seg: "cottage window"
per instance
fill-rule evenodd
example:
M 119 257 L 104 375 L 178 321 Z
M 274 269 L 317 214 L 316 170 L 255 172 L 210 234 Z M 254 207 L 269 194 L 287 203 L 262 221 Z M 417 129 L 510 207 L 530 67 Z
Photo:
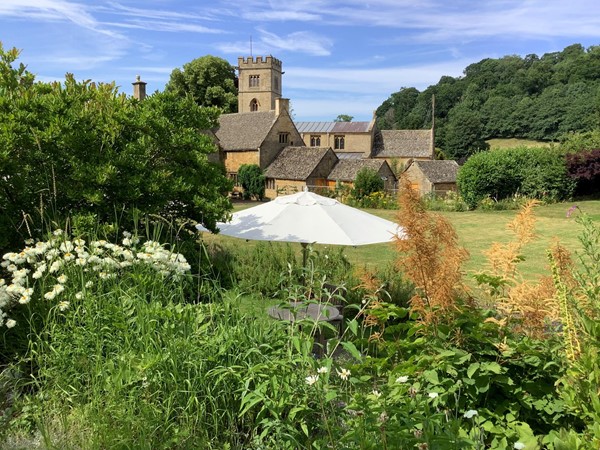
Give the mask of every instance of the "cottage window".
M 343 135 L 338 135 L 334 136 L 334 149 L 339 150 L 343 150 L 345 147 L 345 139 Z
M 321 140 L 320 135 L 311 135 L 310 140 L 310 146 L 313 147 L 320 147 L 321 143 Z
M 250 111 L 253 112 L 258 111 L 258 107 L 259 107 L 257 99 L 253 99 L 250 103 Z
M 275 179 L 273 178 L 267 178 L 266 183 L 266 189 L 270 189 L 274 190 L 275 188 Z
M 279 143 L 288 143 L 289 141 L 289 133 L 279 133 Z
M 260 83 L 260 75 L 250 75 L 249 78 L 249 87 L 259 87 Z

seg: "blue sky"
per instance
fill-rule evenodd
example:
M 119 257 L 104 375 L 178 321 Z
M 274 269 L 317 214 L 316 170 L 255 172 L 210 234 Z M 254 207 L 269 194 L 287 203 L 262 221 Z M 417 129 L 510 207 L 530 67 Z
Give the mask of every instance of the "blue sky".
M 374 110 L 392 93 L 403 87 L 415 87 L 421 90 L 438 82 L 442 75 L 459 76 L 467 65 L 484 59 L 516 54 L 521 56 L 558 51 L 571 44 L 600 45 L 600 2 L 596 0 L 361 0 L 332 1 L 328 0 L 196 0 L 0 0 L 0 38 L 5 48 L 16 47 L 22 50 L 20 59 L 42 81 L 63 79 L 66 72 L 73 73 L 78 80 L 114 81 L 129 95 L 137 73 L 148 83 L 149 92 L 163 89 L 172 70 L 195 58 L 209 54 L 221 57 L 236 65 L 238 56 L 249 56 L 251 38 L 253 55 L 273 55 L 284 62 L 283 95 L 290 98 L 296 120 L 332 120 L 339 114 L 351 114 L 358 120 L 370 120 Z

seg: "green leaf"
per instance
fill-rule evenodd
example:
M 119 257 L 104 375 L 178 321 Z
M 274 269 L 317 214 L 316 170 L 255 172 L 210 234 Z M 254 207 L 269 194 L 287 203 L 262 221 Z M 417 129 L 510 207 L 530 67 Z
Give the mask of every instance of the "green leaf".
M 347 351 L 356 359 L 360 361 L 362 357 L 360 353 L 356 347 L 352 342 L 342 342 L 341 344 L 343 348 Z
M 479 369 L 480 365 L 479 363 L 472 363 L 467 370 L 467 376 L 470 378 L 472 378 L 475 372 Z

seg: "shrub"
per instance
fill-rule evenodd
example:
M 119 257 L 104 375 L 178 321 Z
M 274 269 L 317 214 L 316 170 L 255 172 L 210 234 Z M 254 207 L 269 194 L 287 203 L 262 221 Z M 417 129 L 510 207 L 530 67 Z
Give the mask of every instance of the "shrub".
M 574 181 L 569 178 L 564 161 L 564 152 L 553 148 L 522 147 L 518 148 L 499 149 L 475 154 L 462 166 L 458 173 L 457 182 L 461 195 L 470 208 L 475 208 L 482 199 L 489 197 L 498 201 L 518 194 L 525 197 L 549 201 L 563 200 L 570 197 L 573 193 L 575 185 Z
M 359 201 L 364 197 L 376 192 L 384 190 L 384 182 L 379 174 L 371 168 L 366 167 L 359 170 L 354 181 L 354 188 L 352 192 L 353 197 Z
M 566 160 L 568 175 L 577 182 L 577 194 L 582 195 L 591 195 L 600 193 L 600 149 L 596 149 L 576 153 L 566 154 Z
M 238 179 L 243 189 L 243 195 L 245 199 L 253 198 L 257 200 L 261 200 L 264 198 L 265 190 L 265 177 L 259 166 L 255 164 L 242 164 L 239 169 L 238 174 Z

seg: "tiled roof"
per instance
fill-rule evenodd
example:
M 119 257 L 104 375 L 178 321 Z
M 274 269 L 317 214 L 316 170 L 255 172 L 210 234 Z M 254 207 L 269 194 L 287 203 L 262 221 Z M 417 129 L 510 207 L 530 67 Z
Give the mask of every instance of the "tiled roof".
M 457 174 L 459 167 L 455 160 L 436 160 L 426 161 L 416 160 L 411 163 L 416 164 L 431 183 L 449 183 L 456 182 Z
M 265 176 L 269 178 L 292 180 L 306 180 L 313 172 L 328 151 L 331 151 L 329 147 L 296 147 L 288 146 L 282 150 L 273 162 L 269 165 L 265 171 Z
M 380 130 L 375 133 L 373 148 L 373 157 L 395 157 L 404 158 L 427 157 L 432 157 L 432 135 L 431 130 Z
M 364 133 L 370 131 L 371 122 L 296 122 L 295 125 L 300 133 Z
M 368 167 L 378 172 L 383 164 L 385 163 L 385 160 L 366 159 L 340 159 L 333 169 L 328 177 L 329 180 L 354 181 L 358 172 L 363 168 Z
M 219 141 L 221 148 L 226 151 L 245 150 L 253 150 L 258 149 L 271 129 L 277 117 L 275 111 L 266 111 L 262 112 L 248 112 L 242 113 L 224 114 L 219 117 L 219 126 L 215 133 Z

